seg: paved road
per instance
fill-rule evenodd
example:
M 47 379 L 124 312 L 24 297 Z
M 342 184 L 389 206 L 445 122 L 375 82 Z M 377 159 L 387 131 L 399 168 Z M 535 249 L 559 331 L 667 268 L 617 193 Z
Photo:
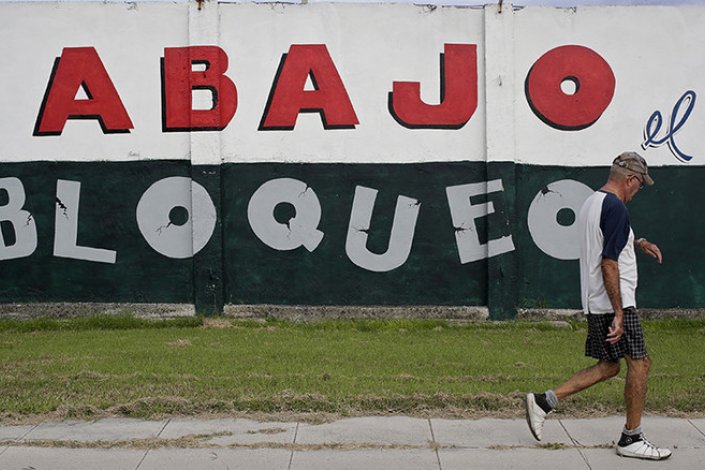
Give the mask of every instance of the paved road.
M 118 469 L 135 470 L 162 469 L 176 470 L 215 469 L 366 469 L 434 469 L 616 469 L 690 469 L 705 469 L 705 419 L 654 417 L 645 417 L 643 425 L 649 439 L 658 445 L 672 448 L 675 454 L 667 461 L 654 463 L 622 458 L 616 455 L 613 446 L 621 431 L 623 419 L 619 417 L 592 419 L 549 419 L 544 430 L 544 439 L 540 445 L 531 437 L 524 420 L 481 419 L 475 420 L 424 419 L 405 417 L 373 417 L 351 418 L 319 425 L 293 422 L 260 422 L 243 419 L 194 419 L 178 418 L 155 421 L 128 419 L 103 419 L 95 421 L 46 422 L 38 425 L 0 426 L 0 470 Z

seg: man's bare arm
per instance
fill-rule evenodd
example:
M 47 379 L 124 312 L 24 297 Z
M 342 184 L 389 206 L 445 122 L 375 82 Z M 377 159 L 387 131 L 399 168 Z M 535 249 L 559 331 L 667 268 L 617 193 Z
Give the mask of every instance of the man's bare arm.
M 638 248 L 645 253 L 655 258 L 660 265 L 662 262 L 662 254 L 659 247 L 655 244 L 650 242 L 644 238 L 640 238 L 634 241 L 635 248 Z
M 603 257 L 601 264 L 601 270 L 606 291 L 612 305 L 615 315 L 614 321 L 608 331 L 607 342 L 613 344 L 619 341 L 623 333 L 623 309 L 621 297 L 620 282 L 620 277 L 618 261 Z

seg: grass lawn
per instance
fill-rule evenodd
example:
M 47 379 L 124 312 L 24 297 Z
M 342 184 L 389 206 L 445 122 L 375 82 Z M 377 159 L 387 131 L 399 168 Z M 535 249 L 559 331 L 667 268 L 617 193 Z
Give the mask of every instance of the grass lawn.
M 524 391 L 542 391 L 568 378 L 574 372 L 594 362 L 582 355 L 587 324 L 577 322 L 561 326 L 522 322 L 454 324 L 443 321 L 332 321 L 304 324 L 195 318 L 153 321 L 124 317 L 94 317 L 70 320 L 0 321 L 0 419 L 7 421 L 41 418 L 86 418 L 111 415 L 147 417 L 208 413 L 331 413 L 342 415 L 397 413 L 430 416 L 521 416 Z M 651 374 L 647 413 L 705 414 L 705 362 L 705 320 L 644 320 L 647 342 L 654 364 Z M 565 401 L 560 405 L 560 414 L 580 416 L 604 413 L 621 413 L 625 366 L 619 376 Z

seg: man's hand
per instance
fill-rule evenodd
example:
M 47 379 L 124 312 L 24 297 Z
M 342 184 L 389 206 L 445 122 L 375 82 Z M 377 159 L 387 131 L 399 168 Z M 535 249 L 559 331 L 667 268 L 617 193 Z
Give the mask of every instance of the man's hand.
M 656 244 L 652 243 L 642 237 L 641 239 L 637 240 L 636 245 L 639 248 L 645 253 L 657 259 L 658 263 L 661 264 L 662 262 L 662 256 L 661 252 L 659 248 Z
M 611 325 L 608 330 L 607 341 L 610 344 L 616 344 L 620 340 L 624 333 L 623 320 L 623 314 L 621 315 L 616 315 Z

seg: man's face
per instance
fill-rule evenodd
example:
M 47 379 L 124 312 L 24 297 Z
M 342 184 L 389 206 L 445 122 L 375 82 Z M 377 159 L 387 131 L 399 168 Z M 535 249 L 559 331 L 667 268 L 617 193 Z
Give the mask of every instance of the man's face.
M 627 189 L 627 202 L 629 202 L 636 194 L 640 189 L 644 187 L 644 179 L 642 174 L 633 173 L 628 176 L 626 181 Z

